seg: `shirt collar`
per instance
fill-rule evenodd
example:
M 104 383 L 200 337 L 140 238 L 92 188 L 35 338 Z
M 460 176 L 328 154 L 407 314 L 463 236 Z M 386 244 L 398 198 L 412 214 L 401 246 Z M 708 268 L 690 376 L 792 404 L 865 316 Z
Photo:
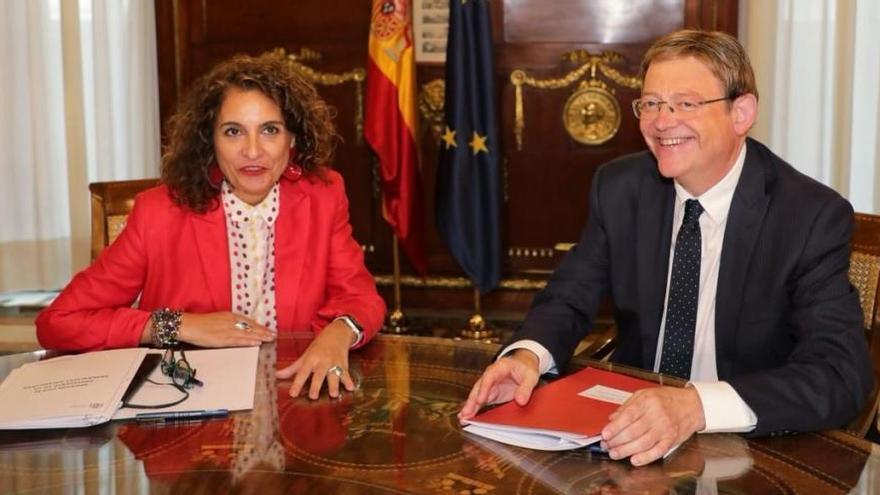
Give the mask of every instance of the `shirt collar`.
M 223 181 L 222 188 L 221 197 L 227 216 L 234 221 L 240 220 L 237 217 L 240 211 L 242 216 L 254 219 L 260 219 L 269 225 L 273 225 L 277 217 L 278 210 L 279 186 L 277 182 L 264 199 L 256 205 L 251 205 L 243 201 L 235 195 L 231 186 L 227 181 Z
M 673 181 L 676 192 L 676 206 L 678 210 L 682 210 L 686 199 L 697 199 L 703 208 L 706 215 L 714 222 L 719 224 L 724 222 L 729 211 L 730 205 L 744 165 L 746 150 L 745 142 L 743 142 L 734 165 L 722 179 L 698 197 L 694 197 L 681 185 L 677 181 Z

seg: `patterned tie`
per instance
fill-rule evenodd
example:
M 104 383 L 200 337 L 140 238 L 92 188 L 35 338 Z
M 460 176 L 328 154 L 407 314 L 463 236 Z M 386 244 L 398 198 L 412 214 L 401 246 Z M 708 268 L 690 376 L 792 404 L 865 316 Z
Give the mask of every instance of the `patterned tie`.
M 699 217 L 704 210 L 696 199 L 686 200 L 684 217 L 677 236 L 672 268 L 660 368 L 659 372 L 688 379 L 690 375 L 693 352 L 699 289 L 701 250 L 701 235 L 699 223 Z

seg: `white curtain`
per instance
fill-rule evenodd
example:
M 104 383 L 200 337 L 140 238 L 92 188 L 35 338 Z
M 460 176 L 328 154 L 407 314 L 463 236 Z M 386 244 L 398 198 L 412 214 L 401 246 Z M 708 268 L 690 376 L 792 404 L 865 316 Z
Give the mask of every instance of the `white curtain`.
M 91 181 L 121 180 L 157 176 L 158 170 L 160 136 L 158 108 L 158 85 L 154 1 L 148 0 L 79 0 L 83 58 L 84 108 L 92 110 L 85 113 L 85 124 L 89 177 Z
M 150 0 L 0 0 L 0 116 L 0 193 L 0 290 L 59 288 L 88 261 L 88 182 L 157 176 L 160 151 L 154 5 Z
M 856 211 L 880 213 L 880 63 L 880 3 L 875 0 L 740 0 L 740 37 L 747 49 L 755 67 L 760 95 L 759 116 L 752 134 L 801 171 L 834 188 L 850 200 Z

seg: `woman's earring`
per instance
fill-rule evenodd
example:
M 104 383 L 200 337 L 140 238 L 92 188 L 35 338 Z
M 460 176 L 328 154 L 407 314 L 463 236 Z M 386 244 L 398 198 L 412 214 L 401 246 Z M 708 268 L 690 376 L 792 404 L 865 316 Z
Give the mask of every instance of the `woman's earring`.
M 224 176 L 216 161 L 209 166 L 208 171 L 208 179 L 211 185 L 218 189 L 220 188 L 224 179 Z
M 300 179 L 303 173 L 303 169 L 300 165 L 296 163 L 295 158 L 295 149 L 291 146 L 289 161 L 287 166 L 284 170 L 282 174 L 284 177 L 292 182 L 296 181 Z
M 296 181 L 301 178 L 303 171 L 299 165 L 294 163 L 290 163 L 283 172 L 283 176 L 287 179 L 291 181 Z

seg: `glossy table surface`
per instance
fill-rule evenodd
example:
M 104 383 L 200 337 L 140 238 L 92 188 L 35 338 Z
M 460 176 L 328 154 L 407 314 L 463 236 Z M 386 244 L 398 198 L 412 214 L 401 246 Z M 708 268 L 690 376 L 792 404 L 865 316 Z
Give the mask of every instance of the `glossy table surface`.
M 359 387 L 335 401 L 324 394 L 316 401 L 288 396 L 289 382 L 274 379 L 275 368 L 290 363 L 308 343 L 295 335 L 260 349 L 254 410 L 233 413 L 226 419 L 155 426 L 121 421 L 84 429 L 0 432 L 0 493 L 339 493 L 496 494 L 593 493 L 880 493 L 880 447 L 838 431 L 749 440 L 736 435 L 697 435 L 664 461 L 633 469 L 626 463 L 597 459 L 584 452 L 547 453 L 510 447 L 463 434 L 455 417 L 472 384 L 497 350 L 497 345 L 432 338 L 381 335 L 363 349 L 351 353 L 351 365 Z M 0 378 L 21 364 L 44 357 L 41 352 L 0 357 Z M 578 367 L 589 363 L 575 360 Z

